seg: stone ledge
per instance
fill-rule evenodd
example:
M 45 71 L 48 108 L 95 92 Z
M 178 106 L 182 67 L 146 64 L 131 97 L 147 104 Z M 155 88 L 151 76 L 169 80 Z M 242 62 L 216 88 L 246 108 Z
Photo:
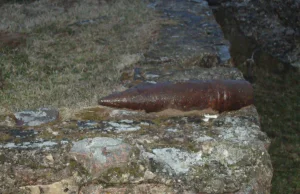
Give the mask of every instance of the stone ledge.
M 0 141 L 0 192 L 13 193 L 104 193 L 259 193 L 269 193 L 272 175 L 272 165 L 267 150 L 271 141 L 260 129 L 259 117 L 255 107 L 251 105 L 236 111 L 219 113 L 211 110 L 195 110 L 186 112 L 170 109 L 160 112 L 148 113 L 122 109 L 114 109 L 100 106 L 84 108 L 77 110 L 60 109 L 50 120 L 44 120 L 42 125 L 18 125 L 17 119 L 12 112 L 1 116 Z M 243 80 L 241 72 L 231 67 L 228 49 L 229 45 L 216 22 L 206 1 L 187 1 L 181 0 L 171 1 L 152 1 L 151 7 L 162 13 L 162 17 L 174 20 L 174 24 L 163 27 L 157 42 L 150 49 L 140 67 L 125 69 L 123 83 L 125 88 L 144 82 L 221 79 Z

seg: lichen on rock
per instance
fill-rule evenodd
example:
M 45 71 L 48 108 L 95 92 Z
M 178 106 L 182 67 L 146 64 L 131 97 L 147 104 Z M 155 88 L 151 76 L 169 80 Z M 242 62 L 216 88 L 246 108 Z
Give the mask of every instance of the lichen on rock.
M 76 110 L 61 108 L 57 110 L 41 109 L 31 112 L 23 111 L 14 114 L 17 120 L 16 125 L 10 125 L 6 118 L 13 113 L 1 114 L 0 141 L 0 193 L 82 193 L 205 193 L 269 193 L 272 175 L 272 166 L 268 152 L 270 141 L 265 133 L 261 131 L 258 113 L 252 103 L 237 108 L 218 112 L 210 109 L 200 110 L 177 110 L 169 108 L 163 111 L 148 113 L 144 111 L 110 108 L 101 106 L 80 108 Z M 118 69 L 125 73 L 120 88 L 125 89 L 141 83 L 178 82 L 201 80 L 234 80 L 238 82 L 245 82 L 242 73 L 230 64 L 229 46 L 206 1 L 192 1 L 178 0 L 174 3 L 168 0 L 152 1 L 148 6 L 160 13 L 164 20 L 170 19 L 174 22 L 164 23 L 156 36 L 157 40 L 143 54 L 145 58 L 124 63 Z M 136 68 L 129 65 L 136 62 L 140 64 Z M 93 17 L 86 22 L 94 21 Z

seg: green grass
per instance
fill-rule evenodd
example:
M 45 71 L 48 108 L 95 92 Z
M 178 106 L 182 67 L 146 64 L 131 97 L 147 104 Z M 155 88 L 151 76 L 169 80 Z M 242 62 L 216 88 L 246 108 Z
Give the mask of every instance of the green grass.
M 300 82 L 299 78 L 300 72 L 292 68 L 288 68 L 266 53 L 262 52 L 258 52 L 255 58 L 256 63 L 253 68 L 254 81 L 253 86 L 254 87 L 255 103 L 260 116 L 261 128 L 272 140 L 269 150 L 274 171 L 272 182 L 271 194 L 293 194 L 300 193 Z M 245 55 L 238 54 L 235 52 L 238 64 L 242 64 L 242 61 L 246 59 Z M 238 66 L 246 76 L 247 74 L 247 68 L 243 65 Z
M 120 0 L 115 3 L 101 3 L 97 0 L 77 1 L 42 0 L 24 4 L 6 4 L 0 7 L 0 16 L 3 20 L 0 25 L 0 30 L 26 33 L 27 37 L 26 45 L 15 49 L 1 48 L 0 66 L 4 80 L 4 89 L 0 91 L 0 106 L 12 111 L 24 109 L 31 109 L 43 106 L 66 107 L 77 107 L 96 105 L 99 97 L 118 89 L 121 70 L 127 66 L 133 65 L 142 59 L 142 54 L 147 48 L 153 37 L 152 32 L 158 28 L 158 16 L 143 3 L 139 0 Z M 79 25 L 75 22 L 92 19 L 96 22 L 91 24 Z
M 300 72 L 292 68 L 287 69 L 285 66 L 264 52 L 259 51 L 256 55 L 255 59 L 256 63 L 253 68 L 254 81 L 253 85 L 255 98 L 255 105 L 260 116 L 261 129 L 272 139 L 269 150 L 274 171 L 272 182 L 271 194 L 293 194 L 300 193 L 300 82 L 299 78 Z M 251 52 L 247 54 L 241 53 L 238 47 L 234 47 L 233 54 L 238 65 L 247 59 L 247 56 L 251 56 Z M 248 75 L 247 68 L 243 65 L 239 65 L 240 70 L 246 75 Z
M 294 71 L 290 71 L 282 75 L 271 73 L 260 68 L 257 72 L 257 80 L 254 86 L 255 94 L 256 106 L 260 115 L 262 130 L 266 132 L 272 139 L 272 143 L 269 152 L 270 153 L 274 170 L 274 174 L 272 182 L 272 193 L 277 194 L 291 194 L 300 193 L 300 86 L 299 73 Z
M 260 116 L 261 128 L 272 140 L 269 150 L 274 171 L 272 182 L 271 194 L 293 194 L 300 193 L 300 103 L 300 72 L 280 63 L 276 58 L 272 57 L 260 49 L 256 50 L 260 46 L 246 37 L 240 32 L 239 25 L 234 19 L 230 13 L 225 10 L 217 10 L 214 15 L 221 26 L 226 38 L 231 42 L 231 55 L 236 66 L 243 72 L 245 76 L 254 76 L 254 83 L 253 83 L 255 99 L 255 105 Z M 251 71 L 247 71 L 245 64 L 246 59 L 251 59 L 254 51 L 258 51 L 253 55 L 255 63 Z

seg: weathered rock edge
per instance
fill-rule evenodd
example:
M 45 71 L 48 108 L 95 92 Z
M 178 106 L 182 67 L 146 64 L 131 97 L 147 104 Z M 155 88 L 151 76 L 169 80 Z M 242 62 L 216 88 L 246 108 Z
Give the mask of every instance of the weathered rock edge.
M 228 26 L 230 35 L 232 32 L 231 28 L 237 27 L 239 32 L 240 33 L 255 44 L 256 48 L 253 48 L 253 53 L 249 54 L 250 59 L 253 54 L 255 60 L 259 60 L 258 53 L 262 51 L 267 53 L 274 58 L 288 67 L 293 67 L 296 69 L 300 70 L 300 44 L 299 40 L 300 34 L 300 2 L 297 0 L 292 0 L 286 1 L 282 0 L 268 1 L 242 0 L 240 1 L 230 0 L 215 0 L 218 2 L 217 11 L 222 13 L 222 17 L 227 19 L 225 20 L 221 19 L 224 26 Z

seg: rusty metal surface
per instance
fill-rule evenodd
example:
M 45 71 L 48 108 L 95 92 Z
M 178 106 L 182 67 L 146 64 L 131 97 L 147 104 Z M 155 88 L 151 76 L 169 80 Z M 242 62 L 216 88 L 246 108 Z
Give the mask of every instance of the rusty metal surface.
M 144 110 L 147 112 L 155 112 L 164 110 L 169 108 L 186 111 L 195 110 L 201 110 L 209 108 L 220 112 L 227 111 L 237 110 L 245 106 L 253 104 L 253 88 L 249 82 L 242 80 L 211 80 L 207 81 L 191 81 L 171 83 L 172 82 L 166 82 L 154 84 L 146 84 L 137 86 L 129 89 L 123 92 L 112 94 L 99 100 L 99 104 L 101 105 L 118 108 L 126 108 L 136 110 Z

